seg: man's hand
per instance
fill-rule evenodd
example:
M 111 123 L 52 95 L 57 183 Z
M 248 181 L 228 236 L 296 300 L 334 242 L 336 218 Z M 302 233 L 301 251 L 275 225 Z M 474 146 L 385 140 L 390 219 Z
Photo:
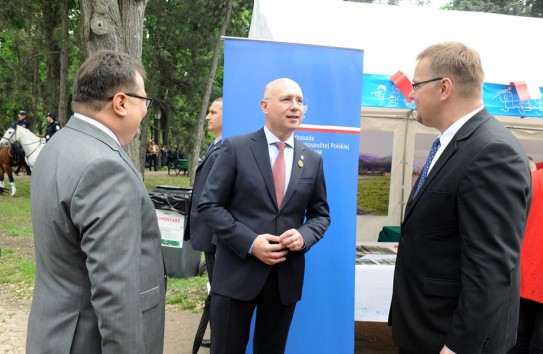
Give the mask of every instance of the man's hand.
M 281 244 L 283 248 L 286 248 L 292 251 L 299 251 L 303 249 L 305 245 L 303 238 L 299 232 L 295 229 L 289 229 L 279 236 L 280 240 L 280 244 Z
M 270 234 L 262 234 L 258 235 L 253 244 L 252 255 L 256 257 L 260 260 L 266 264 L 270 265 L 274 265 L 285 261 L 288 251 L 280 242 L 281 240 L 279 236 L 275 236 Z
M 445 345 L 442 349 L 439 354 L 456 354 L 452 351 Z

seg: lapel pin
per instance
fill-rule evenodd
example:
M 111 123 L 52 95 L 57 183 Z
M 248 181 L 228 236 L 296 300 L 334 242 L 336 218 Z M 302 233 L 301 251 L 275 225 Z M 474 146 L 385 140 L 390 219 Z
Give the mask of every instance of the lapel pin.
M 302 159 L 301 159 L 299 160 L 298 161 L 298 165 L 301 169 L 304 165 L 304 163 Z

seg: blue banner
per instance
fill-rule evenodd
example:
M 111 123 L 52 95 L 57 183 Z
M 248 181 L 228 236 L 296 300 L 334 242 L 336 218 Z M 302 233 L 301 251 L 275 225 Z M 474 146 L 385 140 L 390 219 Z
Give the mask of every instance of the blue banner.
M 543 117 L 543 98 L 521 101 L 514 87 L 507 85 L 488 83 L 483 83 L 483 101 L 485 106 L 490 113 L 494 115 L 525 117 Z M 408 102 L 396 86 L 390 79 L 390 75 L 363 74 L 363 85 L 364 89 L 362 95 L 361 105 L 368 107 L 396 108 L 407 109 L 415 109 L 415 102 Z
M 355 261 L 357 176 L 360 126 L 360 98 L 362 94 L 362 83 L 363 51 L 327 47 L 227 38 L 225 42 L 223 122 L 223 137 L 248 133 L 262 128 L 265 122 L 260 103 L 265 85 L 274 79 L 286 77 L 296 81 L 302 88 L 306 104 L 306 111 L 302 126 L 295 132 L 295 137 L 323 155 L 332 223 L 324 238 L 306 254 L 306 272 L 302 299 L 297 305 L 287 345 L 287 353 L 354 353 L 354 283 Z M 248 353 L 252 353 L 252 346 L 248 345 Z

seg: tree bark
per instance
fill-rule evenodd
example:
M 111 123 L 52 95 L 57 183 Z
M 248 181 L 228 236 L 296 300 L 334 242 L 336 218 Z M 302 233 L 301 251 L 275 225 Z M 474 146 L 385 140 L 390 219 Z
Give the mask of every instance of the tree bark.
M 60 46 L 61 50 L 60 55 L 60 68 L 58 105 L 57 114 L 58 121 L 63 127 L 66 123 L 69 104 L 68 99 L 68 82 L 69 60 L 69 52 L 71 47 L 69 35 L 69 16 L 70 0 L 62 0 L 60 3 Z

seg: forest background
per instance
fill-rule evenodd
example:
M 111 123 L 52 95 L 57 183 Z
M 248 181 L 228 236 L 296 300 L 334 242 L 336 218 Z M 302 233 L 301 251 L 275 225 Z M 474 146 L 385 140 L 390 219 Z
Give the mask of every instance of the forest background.
M 221 36 L 248 37 L 253 4 L 250 0 L 0 0 L 0 128 L 3 132 L 16 120 L 18 111 L 25 110 L 32 131 L 39 135 L 44 133 L 46 112 L 56 112 L 60 123 L 64 125 L 70 117 L 71 87 L 75 72 L 88 55 L 102 48 L 124 51 L 142 62 L 147 71 L 146 91 L 153 102 L 142 125 L 142 136 L 125 148 L 142 172 L 147 143 L 151 138 L 160 145 L 177 146 L 189 160 L 189 174 L 192 179 L 201 149 L 209 144 L 211 138 L 205 130 L 204 119 L 210 100 L 222 96 L 223 70 L 223 49 Z M 475 11 L 534 17 L 543 17 L 543 0 L 453 0 L 442 7 L 447 10 Z M 425 6 L 431 4 L 431 0 L 385 0 L 381 1 L 356 1 L 363 2 L 399 5 L 408 2 L 412 5 Z

